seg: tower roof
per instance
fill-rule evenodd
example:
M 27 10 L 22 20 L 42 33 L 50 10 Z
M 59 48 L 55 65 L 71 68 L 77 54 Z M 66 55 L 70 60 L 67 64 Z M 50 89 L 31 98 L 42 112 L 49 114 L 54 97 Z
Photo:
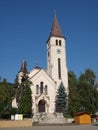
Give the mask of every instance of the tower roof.
M 27 65 L 25 60 L 23 60 L 22 63 L 21 67 L 19 72 L 27 72 L 27 67 L 26 69 Z
M 54 17 L 54 19 L 52 25 L 51 31 L 50 34 L 50 38 L 52 36 L 59 37 L 63 37 L 64 39 L 64 37 L 62 33 L 57 19 L 56 14 L 55 12 Z

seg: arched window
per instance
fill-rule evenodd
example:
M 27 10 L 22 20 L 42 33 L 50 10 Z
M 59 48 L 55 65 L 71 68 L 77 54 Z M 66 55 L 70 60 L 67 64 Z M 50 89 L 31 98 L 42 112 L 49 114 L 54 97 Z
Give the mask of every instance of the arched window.
M 56 38 L 56 45 L 58 45 L 58 40 Z
M 47 85 L 45 85 L 45 94 L 47 95 L 48 94 Z
M 36 85 L 36 94 L 39 94 L 39 85 Z
M 59 40 L 59 46 L 61 46 L 61 40 Z
M 43 82 L 40 82 L 40 94 L 44 93 L 43 92 Z

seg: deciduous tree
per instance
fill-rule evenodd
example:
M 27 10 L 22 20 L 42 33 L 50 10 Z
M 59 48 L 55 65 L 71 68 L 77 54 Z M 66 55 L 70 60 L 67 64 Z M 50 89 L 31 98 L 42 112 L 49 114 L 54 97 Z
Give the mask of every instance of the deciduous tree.
M 68 74 L 68 79 L 69 89 L 68 102 L 68 112 L 71 116 L 75 116 L 74 115 L 79 109 L 79 97 L 77 89 L 77 84 L 78 82 L 76 76 L 73 71 L 69 71 Z

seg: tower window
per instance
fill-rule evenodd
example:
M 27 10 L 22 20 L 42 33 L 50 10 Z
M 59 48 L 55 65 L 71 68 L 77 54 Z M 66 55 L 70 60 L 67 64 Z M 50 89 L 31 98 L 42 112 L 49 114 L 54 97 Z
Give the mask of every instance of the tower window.
M 61 40 L 59 40 L 59 46 L 61 46 Z
M 45 85 L 45 92 L 46 96 L 48 93 L 47 89 L 47 85 Z
M 43 92 L 43 82 L 40 82 L 40 94 L 44 93 Z
M 36 85 L 36 94 L 39 94 L 39 85 Z
M 58 78 L 61 79 L 61 60 L 62 59 L 58 58 Z
M 56 45 L 58 45 L 58 40 L 56 38 Z

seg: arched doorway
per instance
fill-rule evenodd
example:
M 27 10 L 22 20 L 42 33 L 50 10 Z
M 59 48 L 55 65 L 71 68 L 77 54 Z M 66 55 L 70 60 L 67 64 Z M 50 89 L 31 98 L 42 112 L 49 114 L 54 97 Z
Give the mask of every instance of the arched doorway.
M 40 100 L 38 106 L 38 111 L 41 112 L 45 112 L 45 100 Z

